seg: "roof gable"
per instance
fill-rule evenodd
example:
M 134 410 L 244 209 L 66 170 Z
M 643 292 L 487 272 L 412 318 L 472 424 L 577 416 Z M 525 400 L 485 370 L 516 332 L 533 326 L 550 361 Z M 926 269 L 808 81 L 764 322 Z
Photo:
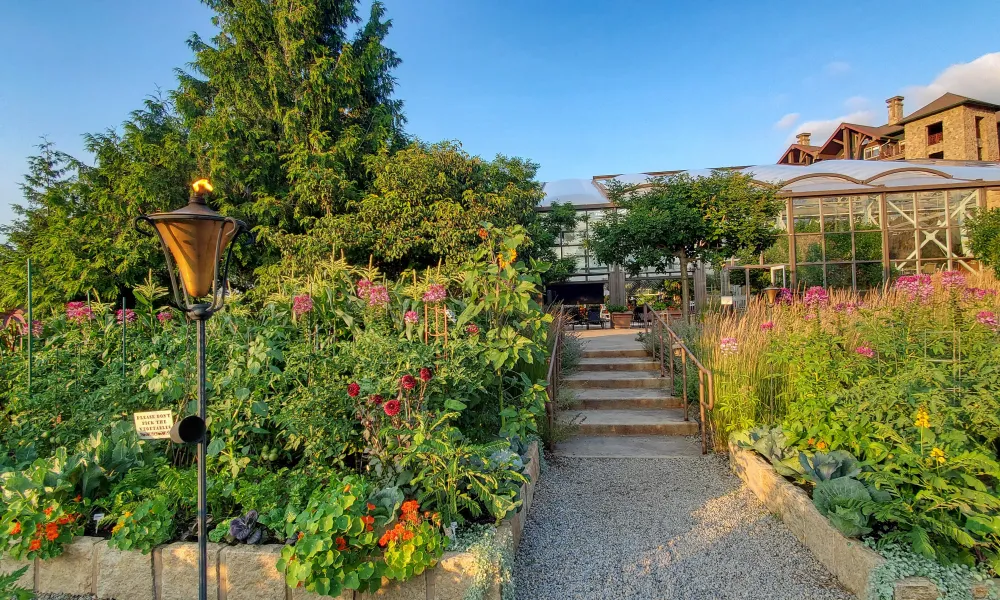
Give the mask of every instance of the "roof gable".
M 951 93 L 944 94 L 940 97 L 914 112 L 900 121 L 901 125 L 934 115 L 949 109 L 968 104 L 980 106 L 1000 111 L 1000 105 L 995 104 Z

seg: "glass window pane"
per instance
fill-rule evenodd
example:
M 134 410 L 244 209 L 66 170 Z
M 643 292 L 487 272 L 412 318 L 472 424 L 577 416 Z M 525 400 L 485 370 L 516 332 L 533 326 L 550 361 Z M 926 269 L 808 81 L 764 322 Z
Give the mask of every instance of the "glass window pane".
M 888 250 L 890 259 L 911 260 L 915 260 L 916 256 L 915 231 L 889 231 Z
M 801 266 L 797 267 L 797 281 L 799 285 L 803 285 L 808 287 L 815 286 L 824 286 L 823 265 L 812 265 L 810 266 Z
M 564 245 L 580 243 L 584 236 L 581 234 L 574 231 L 562 232 L 562 244 Z
M 947 226 L 945 210 L 945 194 L 943 190 L 926 192 L 917 192 L 916 199 L 917 222 L 921 228 L 934 228 Z
M 822 239 L 820 234 L 808 234 L 802 235 L 796 234 L 795 238 L 796 242 L 796 261 L 799 263 L 814 263 L 822 262 L 823 258 L 822 251 Z
M 854 226 L 854 230 L 868 230 L 879 229 L 881 221 L 880 218 L 879 195 L 869 195 L 867 196 L 855 196 L 851 197 Z
M 889 228 L 915 228 L 914 207 L 914 197 L 913 193 L 894 193 L 892 194 L 886 194 L 886 207 L 887 219 Z
M 779 231 L 787 233 L 788 229 L 788 225 L 787 210 L 783 207 L 776 218 L 775 226 Z
M 826 286 L 832 288 L 853 288 L 853 266 L 850 264 L 829 264 L 827 267 L 827 281 Z
M 820 202 L 818 198 L 801 198 L 793 200 L 793 216 L 795 233 L 815 233 L 820 231 L 820 221 L 819 216 Z
M 972 254 L 968 233 L 965 228 L 951 227 L 951 255 L 959 257 L 970 257 Z
M 849 197 L 831 197 L 822 199 L 822 206 L 824 231 L 831 232 L 843 232 L 850 231 L 850 206 Z
M 855 259 L 859 261 L 870 260 L 881 260 L 883 254 L 882 247 L 882 231 L 866 231 L 854 233 L 855 241 Z
M 920 240 L 920 259 L 940 259 L 947 258 L 947 229 L 937 229 L 935 230 L 923 230 L 917 233 Z
M 826 235 L 826 261 L 852 260 L 852 242 L 850 233 L 835 233 Z
M 894 279 L 901 275 L 914 274 L 916 271 L 916 261 L 901 261 L 891 263 L 890 270 L 890 275 L 891 279 Z
M 764 251 L 763 255 L 765 264 L 787 264 L 789 261 L 789 241 L 787 236 L 779 236 L 771 247 Z
M 856 284 L 858 290 L 870 289 L 880 286 L 883 282 L 883 268 L 881 263 L 860 263 L 856 265 Z
M 920 272 L 924 274 L 933 274 L 939 271 L 947 270 L 947 261 L 924 261 L 922 260 L 920 264 Z
M 977 189 L 969 190 L 952 190 L 948 191 L 948 204 L 952 226 L 963 226 L 968 218 L 974 216 L 978 209 L 978 200 L 979 194 Z

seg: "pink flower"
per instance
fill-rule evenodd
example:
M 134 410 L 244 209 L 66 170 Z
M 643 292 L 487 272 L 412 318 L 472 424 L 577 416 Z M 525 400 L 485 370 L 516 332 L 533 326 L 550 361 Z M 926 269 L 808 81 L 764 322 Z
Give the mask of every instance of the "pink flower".
M 423 296 L 423 301 L 430 303 L 437 302 L 443 300 L 447 297 L 447 292 L 445 286 L 440 284 L 430 284 Z
M 372 286 L 372 282 L 366 279 L 361 279 L 357 284 L 357 294 L 358 298 L 363 299 L 368 299 L 369 293 Z
M 127 309 L 123 310 L 119 308 L 116 312 L 117 323 L 122 324 L 123 320 L 127 323 L 133 323 L 137 318 L 136 313 L 131 309 Z
M 734 354 L 738 352 L 739 348 L 739 344 L 737 338 L 731 337 L 721 338 L 720 347 L 723 353 L 730 354 Z
M 984 300 L 987 296 L 996 296 L 996 290 L 979 288 L 967 288 L 964 292 L 965 299 L 974 299 L 979 301 Z
M 806 305 L 811 307 L 824 305 L 828 303 L 829 297 L 824 288 L 820 286 L 814 286 L 807 289 L 803 297 L 803 301 Z
M 476 335 L 478 334 L 480 330 L 476 324 L 469 324 L 465 329 L 466 333 L 470 335 Z
M 867 345 L 863 345 L 856 348 L 856 352 L 860 355 L 869 358 L 875 358 L 875 353 L 873 349 Z
M 780 289 L 780 290 L 776 299 L 776 304 L 791 305 L 793 301 L 793 295 L 790 289 L 784 287 Z
M 371 306 L 383 306 L 389 303 L 390 298 L 386 286 L 382 285 L 372 285 L 368 291 L 368 304 Z
M 404 315 L 404 322 L 408 324 L 416 324 L 419 320 L 419 316 L 417 312 L 413 310 L 408 310 Z
M 979 312 L 976 316 L 977 321 L 981 324 L 988 326 L 992 329 L 996 330 L 998 326 L 998 322 L 995 313 L 991 311 L 984 311 Z
M 768 322 L 761 323 L 760 328 L 761 331 L 770 331 L 774 328 L 774 324 L 773 321 L 766 321 Z
M 347 392 L 349 397 L 353 398 L 357 397 L 360 393 L 360 388 L 359 384 L 355 382 L 351 382 L 347 387 Z
M 313 307 L 313 299 L 308 295 L 298 295 L 293 298 L 292 309 L 293 314 L 297 317 L 312 311 Z
M 922 275 L 909 275 L 899 277 L 894 284 L 895 289 L 907 295 L 911 301 L 918 299 L 923 302 L 929 299 L 933 293 L 933 289 L 932 280 L 930 275 L 920 274 Z
M 842 302 L 835 305 L 834 310 L 837 312 L 843 312 L 847 314 L 853 314 L 857 309 L 861 307 L 861 302 Z
M 92 319 L 93 315 L 91 308 L 81 301 L 74 302 L 70 302 L 66 304 L 66 315 L 68 321 L 79 324 Z
M 966 277 L 962 272 L 955 270 L 948 271 L 941 272 L 941 281 L 942 285 L 945 289 L 949 289 L 965 287 L 966 281 Z
M 43 325 L 42 321 L 38 320 L 33 320 L 31 330 L 33 337 L 38 337 L 42 336 L 43 332 Z M 21 335 L 27 335 L 28 331 L 27 323 L 21 325 Z
M 400 379 L 400 383 L 401 387 L 405 390 L 411 390 L 415 388 L 416 384 L 416 380 L 411 374 L 406 374 Z
M 390 416 L 394 416 L 398 414 L 400 410 L 400 402 L 394 399 L 384 403 L 383 409 L 386 415 Z
M 168 310 L 164 310 L 156 314 L 156 318 L 162 323 L 169 321 L 173 319 L 173 313 Z
M 378 394 L 374 394 L 369 397 L 369 401 L 376 405 L 380 405 L 384 402 L 384 398 L 380 395 Z
M 421 381 L 425 382 L 429 382 L 432 378 L 432 373 L 430 369 L 426 367 L 422 367 L 419 372 L 419 377 Z

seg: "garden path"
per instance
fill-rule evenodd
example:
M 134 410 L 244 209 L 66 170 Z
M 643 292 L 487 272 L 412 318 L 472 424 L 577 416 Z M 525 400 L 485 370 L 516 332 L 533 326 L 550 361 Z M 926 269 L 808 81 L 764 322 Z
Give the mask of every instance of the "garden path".
M 683 413 L 661 387 L 584 387 L 581 413 L 587 418 L 574 417 L 584 435 L 559 443 L 539 482 L 515 560 L 516 597 L 520 600 L 699 599 L 848 600 L 852 598 L 778 520 L 729 471 L 724 456 L 701 456 L 696 423 L 683 421 Z M 583 333 L 586 352 L 632 352 L 627 358 L 645 363 L 633 331 Z M 632 412 L 633 423 L 622 422 L 595 424 L 592 412 Z M 632 373 L 637 380 L 648 380 L 648 372 L 616 370 L 612 373 Z M 696 426 L 682 432 L 669 422 Z M 649 435 L 643 426 L 653 426 L 656 435 Z M 604 381 L 629 381 L 618 376 Z

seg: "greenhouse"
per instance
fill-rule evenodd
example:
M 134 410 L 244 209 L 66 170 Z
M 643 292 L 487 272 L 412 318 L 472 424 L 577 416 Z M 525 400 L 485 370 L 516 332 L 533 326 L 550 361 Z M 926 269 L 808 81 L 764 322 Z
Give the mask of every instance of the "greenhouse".
M 730 265 L 730 269 L 746 269 L 745 281 L 752 284 L 779 277 L 778 284 L 868 289 L 897 274 L 926 273 L 949 269 L 979 270 L 968 243 L 964 222 L 979 209 L 1000 205 L 1000 164 L 948 161 L 895 161 L 829 160 L 808 166 L 772 165 L 738 167 L 762 183 L 780 186 L 787 205 L 778 218 L 779 240 L 753 265 Z M 597 176 L 593 178 L 547 182 L 541 211 L 554 203 L 573 204 L 582 215 L 575 230 L 563 234 L 559 244 L 559 256 L 577 258 L 577 270 L 560 289 L 560 294 L 570 300 L 575 290 L 616 282 L 615 270 L 596 262 L 585 248 L 589 224 L 613 208 L 606 198 L 604 184 L 611 179 L 638 185 L 653 177 L 674 175 L 684 171 Z M 627 287 L 640 281 L 676 277 L 679 273 L 644 273 L 623 283 Z M 704 298 L 704 289 L 698 290 L 699 270 L 695 265 L 696 297 Z M 743 283 L 745 276 L 729 273 L 734 283 Z M 691 176 L 707 175 L 711 170 L 686 171 Z M 750 272 L 760 273 L 751 279 Z

